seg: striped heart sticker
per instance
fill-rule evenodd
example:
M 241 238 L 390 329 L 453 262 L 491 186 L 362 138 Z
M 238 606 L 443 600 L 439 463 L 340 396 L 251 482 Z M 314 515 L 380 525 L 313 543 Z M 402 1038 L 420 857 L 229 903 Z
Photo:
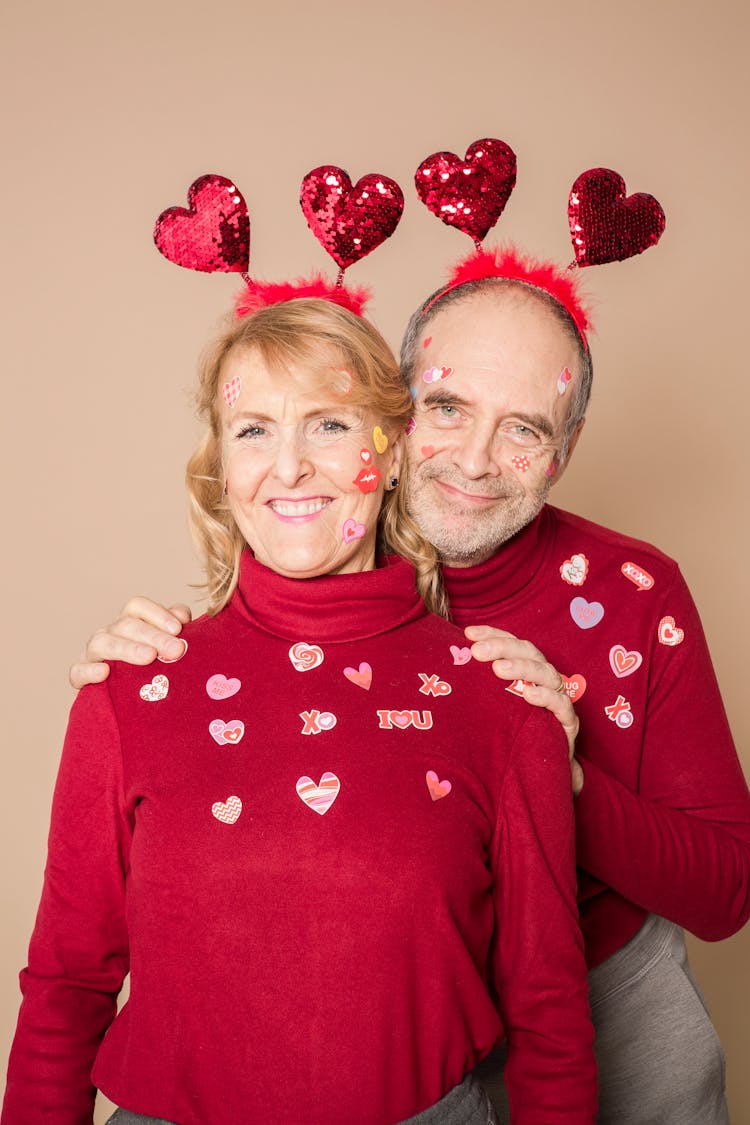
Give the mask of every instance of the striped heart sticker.
M 308 776 L 301 776 L 296 783 L 296 790 L 299 797 L 307 806 L 320 815 L 324 815 L 335 801 L 340 791 L 340 781 L 334 773 L 327 771 L 322 774 L 318 785 Z
M 216 819 L 225 824 L 234 824 L 239 817 L 242 811 L 242 801 L 238 796 L 234 795 L 228 797 L 227 802 L 215 802 L 212 806 L 212 814 Z

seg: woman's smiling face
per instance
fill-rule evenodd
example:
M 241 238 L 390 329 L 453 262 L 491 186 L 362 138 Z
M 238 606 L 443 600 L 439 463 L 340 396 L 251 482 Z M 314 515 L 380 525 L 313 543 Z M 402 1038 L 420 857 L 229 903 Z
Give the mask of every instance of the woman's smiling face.
M 287 577 L 302 578 L 374 569 L 377 525 L 386 480 L 396 472 L 402 443 L 387 437 L 384 419 L 347 398 L 348 375 L 334 355 L 327 375 L 290 363 L 284 371 L 271 371 L 256 348 L 233 349 L 222 366 L 222 377 L 235 391 L 221 405 L 226 499 L 238 528 L 260 563 Z

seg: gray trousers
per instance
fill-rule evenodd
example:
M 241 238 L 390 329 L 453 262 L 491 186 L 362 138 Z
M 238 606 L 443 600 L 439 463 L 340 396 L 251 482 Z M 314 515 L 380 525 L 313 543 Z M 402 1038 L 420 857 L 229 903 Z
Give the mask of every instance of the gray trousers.
M 497 1120 L 487 1095 L 473 1076 L 469 1075 L 464 1080 L 437 1103 L 426 1110 L 402 1123 L 402 1125 L 497 1125 Z M 176 1125 L 161 1119 L 142 1116 L 119 1108 L 108 1120 L 107 1125 Z M 263 1125 L 304 1125 L 304 1121 L 294 1122 L 285 1117 L 284 1122 L 264 1122 Z
M 598 1125 L 729 1125 L 726 1099 L 724 1054 L 688 962 L 682 929 L 652 914 L 629 943 L 589 974 L 590 998 L 598 1068 L 599 1096 Z M 503 1052 L 494 1052 L 475 1072 L 488 1092 L 503 1125 L 510 1121 L 502 1078 Z

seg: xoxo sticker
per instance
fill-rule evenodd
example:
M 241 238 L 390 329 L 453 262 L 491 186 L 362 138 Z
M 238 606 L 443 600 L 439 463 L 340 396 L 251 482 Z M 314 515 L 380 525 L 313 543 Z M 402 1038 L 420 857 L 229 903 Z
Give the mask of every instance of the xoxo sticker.
M 650 590 L 654 585 L 654 578 L 647 572 L 632 562 L 627 562 L 621 565 L 621 573 L 632 582 L 635 584 L 639 591 L 643 591 Z

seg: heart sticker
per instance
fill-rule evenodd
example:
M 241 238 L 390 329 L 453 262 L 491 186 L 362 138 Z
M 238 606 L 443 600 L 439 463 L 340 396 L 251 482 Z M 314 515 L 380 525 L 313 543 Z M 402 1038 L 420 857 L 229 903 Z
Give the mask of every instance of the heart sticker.
M 229 679 L 222 674 L 215 674 L 209 678 L 206 684 L 206 691 L 209 697 L 215 700 L 220 700 L 228 698 L 236 694 L 241 689 L 241 681 L 236 678 Z
M 428 209 L 446 224 L 461 230 L 477 243 L 481 241 L 496 222 L 504 208 L 516 182 L 516 158 L 512 149 L 502 141 L 491 137 L 473 142 L 467 149 L 463 161 L 454 153 L 445 151 L 434 153 L 421 163 L 415 175 L 416 192 Z
M 369 465 L 372 460 L 372 452 L 367 449 L 361 449 L 360 452 L 360 459 L 366 464 L 364 465 Z
M 564 366 L 561 371 L 557 383 L 557 390 L 559 395 L 564 395 L 568 386 L 572 379 L 572 374 L 568 368 Z
M 317 785 L 309 776 L 301 776 L 296 783 L 296 791 L 301 800 L 310 808 L 318 814 L 323 815 L 328 811 L 338 796 L 340 789 L 340 781 L 334 773 L 326 771 L 322 775 Z
M 376 451 L 380 454 L 384 453 L 388 446 L 388 437 L 379 426 L 375 426 L 373 433 L 373 440 Z
M 220 719 L 213 719 L 209 725 L 209 732 L 216 743 L 220 745 L 233 745 L 238 743 L 242 739 L 245 730 L 244 723 L 239 720 L 233 720 L 227 723 Z
M 525 473 L 530 468 L 530 459 L 526 456 L 515 456 L 511 458 L 511 463 L 517 471 Z
M 587 682 L 584 676 L 579 673 L 575 673 L 568 677 L 562 676 L 565 693 L 566 693 L 573 703 L 583 696 L 586 690 Z
M 424 372 L 422 378 L 425 383 L 433 383 L 441 381 L 449 377 L 453 371 L 452 367 L 440 367 L 434 366 Z
M 468 647 L 460 647 L 456 645 L 450 645 L 450 652 L 453 658 L 454 665 L 463 665 L 468 663 L 472 658 L 471 649 Z
M 433 802 L 441 799 L 445 797 L 451 792 L 452 786 L 450 781 L 446 780 L 439 780 L 437 773 L 431 770 L 426 773 L 426 781 L 429 792 Z
M 658 637 L 659 643 L 669 646 L 676 646 L 682 643 L 684 639 L 684 631 L 676 625 L 674 617 L 670 616 L 665 616 L 660 621 L 658 627 Z
M 158 249 L 169 260 L 180 266 L 204 272 L 232 272 L 247 273 L 249 266 L 250 234 L 250 222 L 246 203 L 233 182 L 220 175 L 206 174 L 197 179 L 188 189 L 188 208 L 174 207 L 165 210 L 157 219 L 154 231 L 154 240 Z
M 226 802 L 215 802 L 212 806 L 212 815 L 221 822 L 230 825 L 235 823 L 239 817 L 242 811 L 242 801 L 238 796 L 234 795 L 228 797 Z
M 415 418 L 411 417 L 407 423 L 405 430 L 406 436 L 410 436 L 416 428 L 417 423 Z
M 432 337 L 428 335 L 423 341 L 423 345 L 422 343 L 423 348 L 427 349 L 432 341 Z
M 358 669 L 351 667 L 346 667 L 343 674 L 349 681 L 368 691 L 372 682 L 372 670 L 371 665 L 367 662 L 361 662 Z
M 391 723 L 402 729 L 406 729 L 412 722 L 412 715 L 410 711 L 390 711 L 389 715 Z
M 347 172 L 337 166 L 325 165 L 312 170 L 303 179 L 300 191 L 300 203 L 308 225 L 316 238 L 341 269 L 345 269 L 367 255 L 393 233 L 399 222 L 403 211 L 404 199 L 399 185 L 388 177 L 373 173 L 363 176 L 353 187 Z
M 154 676 L 151 682 L 143 685 L 140 689 L 139 695 L 142 700 L 152 702 L 163 700 L 168 695 L 169 682 L 166 676 L 162 674 L 159 674 Z
M 575 597 L 570 604 L 570 613 L 572 618 L 576 625 L 582 629 L 588 629 L 597 625 L 602 619 L 604 615 L 604 608 L 600 602 L 589 602 L 582 597 Z
M 226 403 L 230 408 L 235 405 L 241 392 L 241 380 L 239 376 L 235 376 L 232 380 L 223 384 L 222 393 L 224 399 Z
M 304 672 L 313 669 L 318 666 L 323 662 L 324 656 L 323 650 L 317 645 L 313 645 L 303 642 L 298 642 L 291 647 L 288 654 L 293 667 L 300 672 Z
M 348 518 L 344 523 L 342 527 L 342 536 L 345 543 L 349 543 L 364 537 L 366 533 L 366 526 L 352 518 Z
M 569 196 L 568 218 L 576 261 L 579 267 L 627 259 L 642 252 L 657 242 L 665 229 L 665 214 L 658 201 L 651 195 L 640 193 L 627 196 L 625 182 L 617 172 L 604 168 L 592 168 L 581 174 L 574 183 Z
M 623 678 L 630 675 L 634 672 L 641 666 L 643 658 L 641 653 L 637 651 L 628 651 L 621 645 L 614 645 L 611 649 L 609 655 L 610 664 L 613 672 L 619 678 Z
M 427 459 L 431 458 L 435 454 L 435 449 L 433 445 L 425 445 L 421 447 L 421 452 L 424 458 Z
M 564 581 L 575 586 L 582 586 L 586 578 L 589 567 L 589 561 L 585 555 L 577 553 L 563 563 L 560 568 L 560 574 Z

